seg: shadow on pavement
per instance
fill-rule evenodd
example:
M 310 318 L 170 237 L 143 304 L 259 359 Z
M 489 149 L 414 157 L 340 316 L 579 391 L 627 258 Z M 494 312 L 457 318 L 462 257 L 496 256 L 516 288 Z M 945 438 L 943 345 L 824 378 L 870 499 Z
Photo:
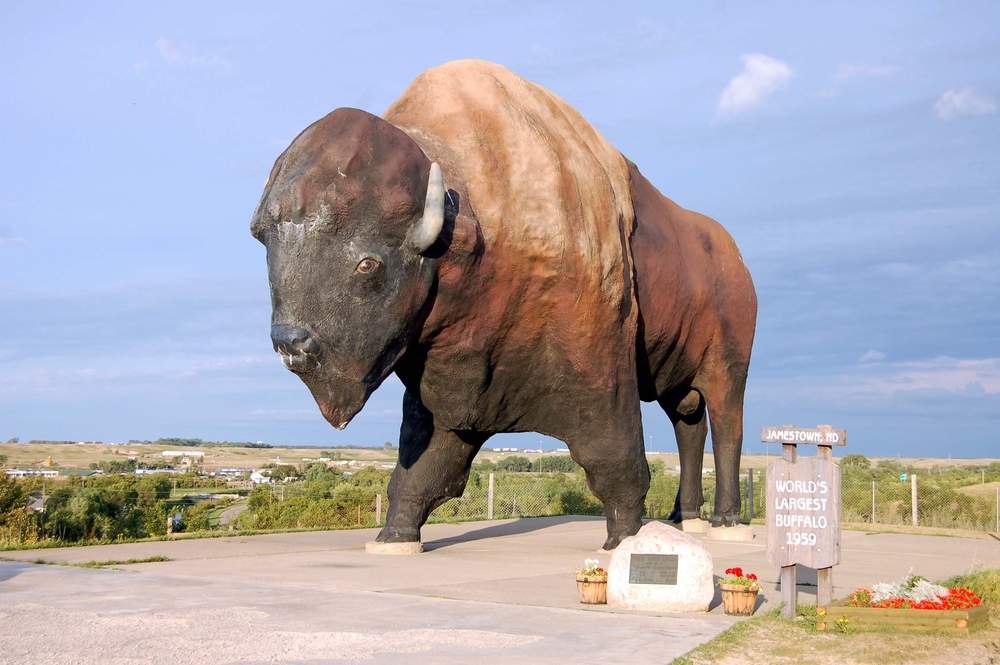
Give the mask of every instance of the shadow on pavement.
M 28 564 L 17 562 L 0 562 L 0 582 L 4 582 L 28 570 L 28 569 L 37 564 Z
M 555 517 L 544 517 L 524 518 L 475 530 L 456 536 L 423 542 L 425 551 L 431 551 L 452 545 L 489 538 L 524 534 L 562 524 L 598 520 L 603 522 L 605 517 L 581 516 L 559 516 Z

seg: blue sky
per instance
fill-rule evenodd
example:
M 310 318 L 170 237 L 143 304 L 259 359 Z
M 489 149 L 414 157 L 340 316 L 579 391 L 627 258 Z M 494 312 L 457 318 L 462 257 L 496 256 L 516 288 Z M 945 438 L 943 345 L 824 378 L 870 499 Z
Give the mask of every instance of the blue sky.
M 736 238 L 755 279 L 761 306 L 744 422 L 751 452 L 761 425 L 828 423 L 849 430 L 850 449 L 873 455 L 1000 456 L 1000 307 L 1000 7 L 994 3 L 651 3 L 612 8 L 611 3 L 277 3 L 62 4 L 38 2 L 0 5 L 0 309 L 0 437 L 120 441 L 175 436 L 317 445 L 374 445 L 397 440 L 402 389 L 392 377 L 344 432 L 323 422 L 305 386 L 282 366 L 269 341 L 269 307 L 263 248 L 248 235 L 250 217 L 273 160 L 302 128 L 341 105 L 381 113 L 421 71 L 452 59 L 477 58 L 498 62 L 568 100 L 672 200 L 719 219 Z M 645 433 L 654 450 L 676 450 L 667 420 L 655 407 L 645 409 Z M 535 436 L 499 440 L 534 447 Z

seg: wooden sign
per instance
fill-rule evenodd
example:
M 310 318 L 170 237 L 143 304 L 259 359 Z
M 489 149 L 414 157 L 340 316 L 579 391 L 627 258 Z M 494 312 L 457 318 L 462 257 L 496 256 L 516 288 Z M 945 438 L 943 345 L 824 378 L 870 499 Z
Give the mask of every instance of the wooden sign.
M 783 567 L 799 564 L 816 569 L 828 568 L 839 563 L 840 557 L 841 513 L 841 479 L 839 466 L 829 460 L 816 457 L 805 457 L 793 462 L 778 458 L 767 467 L 766 511 L 767 546 L 766 559 L 770 564 Z
M 679 555 L 673 554 L 642 554 L 632 553 L 630 559 L 629 584 L 640 584 L 677 585 L 677 580 Z
M 816 428 L 801 428 L 794 425 L 785 425 L 780 427 L 762 427 L 761 434 L 761 442 L 770 443 L 797 444 L 809 444 L 829 446 L 841 446 L 847 443 L 847 430 L 835 430 L 828 426 L 821 425 Z

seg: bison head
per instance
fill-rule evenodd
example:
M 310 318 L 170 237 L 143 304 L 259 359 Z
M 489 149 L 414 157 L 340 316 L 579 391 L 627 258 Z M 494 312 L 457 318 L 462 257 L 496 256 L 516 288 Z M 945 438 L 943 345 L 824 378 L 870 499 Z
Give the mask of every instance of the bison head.
M 436 260 L 423 255 L 440 235 L 444 214 L 444 190 L 441 171 L 409 136 L 376 116 L 353 109 L 338 109 L 302 132 L 275 163 L 251 223 L 252 235 L 266 246 L 272 306 L 271 338 L 286 368 L 296 373 L 309 388 L 325 418 L 339 430 L 346 426 L 390 372 L 413 338 L 434 284 Z

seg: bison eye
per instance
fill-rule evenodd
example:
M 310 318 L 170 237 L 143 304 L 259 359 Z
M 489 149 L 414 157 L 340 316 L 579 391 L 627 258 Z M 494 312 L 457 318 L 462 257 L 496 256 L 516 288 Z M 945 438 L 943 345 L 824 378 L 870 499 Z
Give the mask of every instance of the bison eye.
M 371 258 L 365 258 L 357 265 L 356 271 L 363 274 L 367 274 L 372 272 L 379 266 L 379 262 L 375 259 Z

